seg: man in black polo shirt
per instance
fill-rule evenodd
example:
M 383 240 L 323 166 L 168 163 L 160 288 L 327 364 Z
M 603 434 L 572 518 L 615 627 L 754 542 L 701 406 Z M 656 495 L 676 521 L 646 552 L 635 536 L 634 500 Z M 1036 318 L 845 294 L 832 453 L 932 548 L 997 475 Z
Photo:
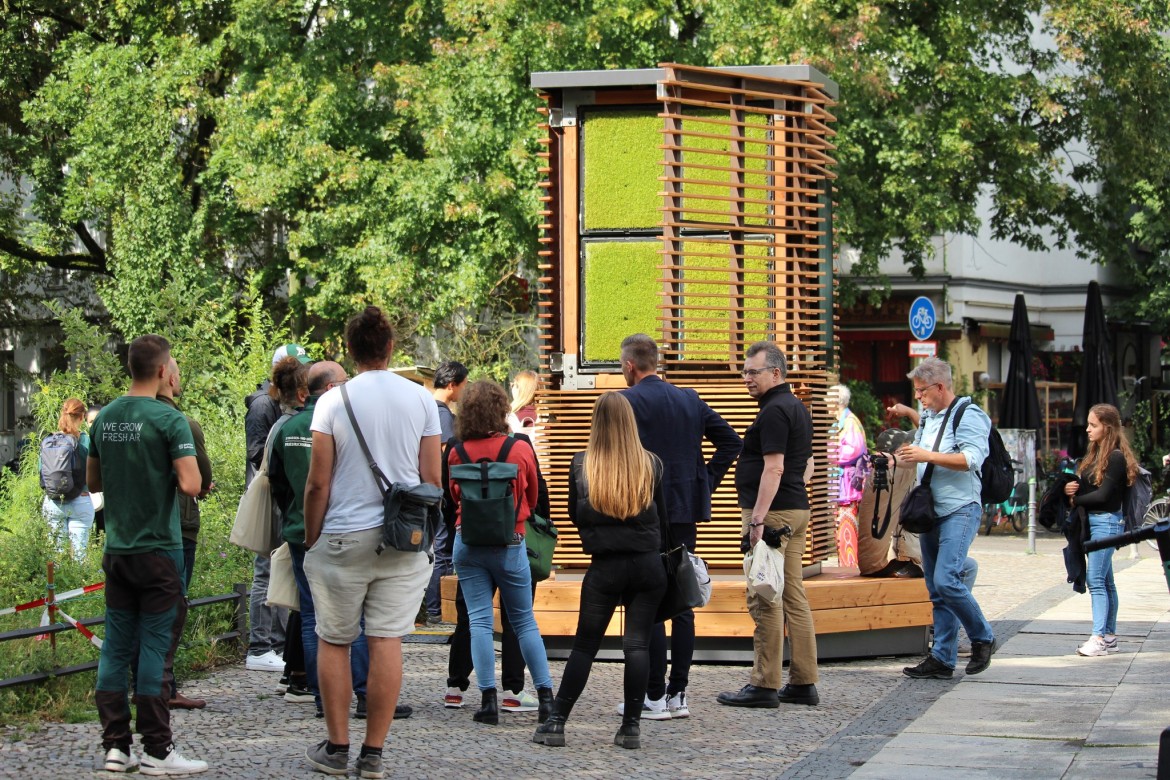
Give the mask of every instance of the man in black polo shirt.
M 815 686 L 818 679 L 816 639 L 812 618 L 802 579 L 802 561 L 810 510 L 806 487 L 813 469 L 811 416 L 801 401 L 794 396 L 786 380 L 787 368 L 784 354 L 773 342 L 759 341 L 748 347 L 743 376 L 749 394 L 759 402 L 761 412 L 744 434 L 744 447 L 736 470 L 736 485 L 743 523 L 742 532 L 748 534 L 752 547 L 763 537 L 765 529 L 790 528 L 791 535 L 781 536 L 779 550 L 784 559 L 785 580 L 781 603 L 774 605 L 750 593 L 746 603 L 756 626 L 753 638 L 754 660 L 750 683 L 737 692 L 722 692 L 716 700 L 727 706 L 776 708 L 780 702 L 814 705 L 820 701 Z M 788 686 L 781 687 L 785 618 L 792 652 Z

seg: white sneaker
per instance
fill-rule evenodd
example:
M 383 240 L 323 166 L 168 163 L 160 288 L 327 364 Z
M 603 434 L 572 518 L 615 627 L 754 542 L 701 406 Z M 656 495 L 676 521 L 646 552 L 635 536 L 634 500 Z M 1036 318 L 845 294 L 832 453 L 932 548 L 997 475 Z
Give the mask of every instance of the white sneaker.
M 285 667 L 284 659 L 274 651 L 270 651 L 258 656 L 248 655 L 246 659 L 245 668 L 252 671 L 264 671 L 283 672 Z
M 457 709 L 464 707 L 464 691 L 456 687 L 449 687 L 446 692 L 444 699 L 444 705 L 446 708 Z
M 684 718 L 689 717 L 689 709 L 687 705 L 685 691 L 681 691 L 667 699 L 667 709 L 671 718 Z
M 1077 653 L 1082 656 L 1091 657 L 1105 656 L 1108 652 L 1107 644 L 1101 637 L 1094 635 L 1087 640 L 1084 644 L 1077 648 Z
M 536 712 L 539 708 L 539 703 L 537 698 L 526 690 L 517 693 L 511 692 L 500 700 L 499 710 L 513 712 Z
M 667 697 L 664 695 L 660 700 L 652 700 L 646 697 L 643 706 L 641 716 L 642 720 L 668 720 L 672 717 L 667 707 Z M 624 702 L 617 705 L 617 710 L 618 714 L 624 715 Z
M 204 772 L 208 769 L 208 765 L 205 761 L 188 759 L 183 757 L 173 745 L 164 759 L 154 758 L 144 751 L 141 762 L 140 770 L 143 775 L 153 776 L 186 775 Z
M 132 748 L 126 754 L 117 748 L 111 748 L 106 754 L 104 766 L 104 771 L 122 773 L 135 771 L 139 767 L 139 763 L 138 759 L 135 755 Z

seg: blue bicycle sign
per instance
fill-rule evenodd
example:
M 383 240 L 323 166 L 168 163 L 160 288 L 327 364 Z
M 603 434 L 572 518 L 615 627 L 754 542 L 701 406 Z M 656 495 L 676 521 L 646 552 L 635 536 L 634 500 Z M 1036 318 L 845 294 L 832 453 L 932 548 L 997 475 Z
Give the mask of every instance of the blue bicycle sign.
M 936 315 L 934 306 L 931 300 L 924 296 L 920 296 L 912 302 L 909 314 L 909 324 L 912 334 L 918 341 L 928 340 L 933 333 L 936 325 Z

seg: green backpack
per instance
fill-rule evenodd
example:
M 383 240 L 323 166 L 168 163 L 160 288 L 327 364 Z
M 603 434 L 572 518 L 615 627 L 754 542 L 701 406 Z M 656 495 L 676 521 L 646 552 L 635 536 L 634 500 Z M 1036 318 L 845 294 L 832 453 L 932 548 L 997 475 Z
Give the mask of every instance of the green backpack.
M 517 464 L 505 462 L 515 440 L 506 436 L 495 460 L 484 458 L 474 462 L 461 443 L 453 445 L 462 463 L 449 466 L 450 478 L 458 484 L 460 489 L 460 532 L 463 543 L 470 546 L 504 546 L 512 543 L 520 510 L 515 494 L 519 470 Z

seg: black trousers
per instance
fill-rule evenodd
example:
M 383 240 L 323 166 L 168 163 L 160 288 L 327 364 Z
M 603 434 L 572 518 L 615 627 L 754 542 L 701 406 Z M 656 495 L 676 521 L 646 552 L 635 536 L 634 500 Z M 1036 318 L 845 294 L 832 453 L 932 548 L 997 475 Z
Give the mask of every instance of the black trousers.
M 570 705 L 575 703 L 585 686 L 605 632 L 618 605 L 625 605 L 625 631 L 622 641 L 624 658 L 623 697 L 627 715 L 640 714 L 646 692 L 649 670 L 649 641 L 655 613 L 666 589 L 666 573 L 658 551 L 625 555 L 594 557 L 582 583 L 579 620 L 573 646 L 556 696 Z
M 96 685 L 95 702 L 103 728 L 103 750 L 117 748 L 127 752 L 132 740 L 130 709 L 127 691 L 131 661 L 136 660 L 137 730 L 141 733 L 144 749 L 153 756 L 164 757 L 172 741 L 168 703 L 170 689 L 165 683 L 164 671 L 173 665 L 173 654 L 183 627 L 187 610 L 183 577 L 183 551 L 176 550 L 124 555 L 106 553 L 102 560 L 106 577 L 106 634 L 101 651 Z
M 686 610 L 671 620 L 672 630 L 668 641 L 665 631 L 665 624 L 656 624 L 652 631 L 649 650 L 650 667 L 647 697 L 658 701 L 665 695 L 674 695 L 685 690 L 688 686 L 695 645 L 695 626 L 693 610 Z M 671 523 L 670 528 L 672 540 L 676 545 L 684 545 L 693 554 L 696 550 L 697 526 L 692 523 Z M 670 654 L 670 675 L 667 683 L 667 655 L 668 645 Z

